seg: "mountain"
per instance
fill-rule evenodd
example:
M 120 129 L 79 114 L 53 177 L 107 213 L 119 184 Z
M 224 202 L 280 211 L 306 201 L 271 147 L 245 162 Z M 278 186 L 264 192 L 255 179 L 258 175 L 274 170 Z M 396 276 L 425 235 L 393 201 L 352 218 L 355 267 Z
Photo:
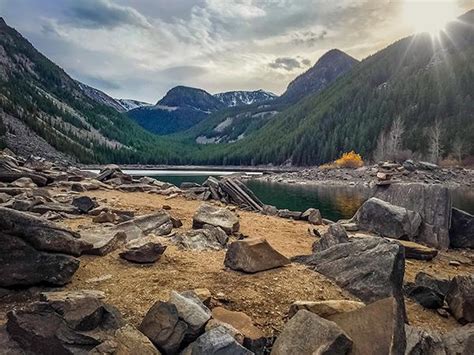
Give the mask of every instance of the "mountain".
M 123 110 L 128 111 L 141 107 L 152 106 L 152 104 L 145 102 L 140 101 L 131 99 L 115 99 L 115 101 L 119 103 Z
M 332 84 L 336 80 L 351 70 L 359 62 L 340 50 L 331 50 L 322 56 L 311 69 L 302 74 L 290 83 L 285 93 L 280 97 L 260 90 L 252 93 L 257 95 L 254 101 L 245 106 L 238 106 L 230 110 L 221 110 L 211 115 L 186 132 L 183 136 L 199 144 L 233 143 L 249 136 L 267 125 L 277 115 L 288 107 L 304 97 L 316 94 Z M 221 99 L 229 97 L 225 101 L 226 105 L 232 107 L 233 99 L 239 92 L 232 93 L 216 94 Z M 253 98 L 251 94 L 248 98 Z
M 281 101 L 286 102 L 295 102 L 306 96 L 322 91 L 325 88 L 339 77 L 352 69 L 359 61 L 345 53 L 337 49 L 333 49 L 324 54 L 316 63 L 313 67 L 293 80 L 288 86 L 287 89 L 280 98 Z
M 270 101 L 274 99 L 278 96 L 270 92 L 267 92 L 263 90 L 257 90 L 255 91 L 233 91 L 215 94 L 214 96 L 220 100 L 226 107 L 232 107 L 248 105 L 257 104 Z
M 164 162 L 179 161 L 178 151 L 183 151 L 179 146 L 174 154 L 173 145 L 158 139 L 142 129 L 126 116 L 117 112 L 118 107 L 110 107 L 112 99 L 99 91 L 76 81 L 60 68 L 40 53 L 19 33 L 0 19 L 0 122 L 1 144 L 23 155 L 37 154 L 56 159 L 76 159 L 82 162 L 144 162 L 160 160 Z
M 78 81 L 76 81 L 79 87 L 84 93 L 86 95 L 91 99 L 99 103 L 113 108 L 119 112 L 124 112 L 126 111 L 122 104 L 115 99 L 109 96 L 103 92 Z
M 256 132 L 237 142 L 210 149 L 207 154 L 207 162 L 213 164 L 280 164 L 288 162 L 297 165 L 319 164 L 333 160 L 343 152 L 353 150 L 362 154 L 364 158 L 370 159 L 377 147 L 377 138 L 389 130 L 396 118 L 404 127 L 401 144 L 407 155 L 423 158 L 430 157 L 430 138 L 435 134 L 440 140 L 443 156 L 455 153 L 460 146 L 464 156 L 473 156 L 474 150 L 474 11 L 470 11 L 447 26 L 445 30 L 435 37 L 428 34 L 420 34 L 402 39 L 364 60 L 321 92 L 302 99 L 275 116 Z
M 218 99 L 212 95 L 201 89 L 193 88 L 182 86 L 177 86 L 169 91 L 156 105 L 137 108 L 128 112 L 128 115 L 142 127 L 151 132 L 161 135 L 165 135 L 186 130 L 195 125 L 204 119 L 211 113 L 224 108 L 224 104 Z

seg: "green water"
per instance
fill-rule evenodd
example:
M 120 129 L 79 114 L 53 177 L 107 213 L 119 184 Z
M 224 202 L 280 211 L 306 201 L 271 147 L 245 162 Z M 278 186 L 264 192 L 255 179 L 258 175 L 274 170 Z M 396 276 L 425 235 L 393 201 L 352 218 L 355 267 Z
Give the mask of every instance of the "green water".
M 297 211 L 303 211 L 309 208 L 316 208 L 320 210 L 323 217 L 331 220 L 335 220 L 351 218 L 363 202 L 370 197 L 371 192 L 370 188 L 347 186 L 315 186 L 291 184 L 273 183 L 254 180 L 244 181 L 247 185 L 263 203 L 275 206 L 280 209 L 287 209 Z M 197 172 L 182 172 L 178 175 L 173 175 L 168 172 L 162 174 L 158 173 L 148 175 L 159 180 L 171 183 L 179 187 L 182 182 L 195 182 L 201 184 L 211 175 L 218 177 L 221 176 L 221 172 L 206 172 L 205 174 Z M 474 189 L 460 189 L 452 192 L 453 206 L 474 214 Z

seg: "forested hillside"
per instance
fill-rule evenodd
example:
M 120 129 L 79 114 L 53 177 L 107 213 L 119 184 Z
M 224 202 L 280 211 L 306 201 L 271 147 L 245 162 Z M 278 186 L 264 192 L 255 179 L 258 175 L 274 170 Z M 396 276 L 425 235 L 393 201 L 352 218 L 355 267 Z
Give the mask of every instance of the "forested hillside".
M 37 153 L 34 145 L 27 145 L 34 134 L 43 139 L 53 147 L 83 162 L 107 162 L 111 161 L 122 162 L 176 162 L 179 157 L 168 143 L 161 141 L 143 130 L 131 120 L 110 107 L 96 102 L 87 95 L 76 81 L 72 79 L 61 69 L 36 50 L 28 41 L 1 19 L 0 27 L 0 116 L 6 131 L 3 140 L 8 146 L 10 141 L 12 145 L 28 147 L 23 153 Z
M 344 151 L 355 150 L 369 158 L 375 151 L 378 137 L 383 133 L 389 131 L 395 119 L 399 118 L 403 131 L 401 149 L 408 149 L 422 157 L 429 157 L 433 131 L 438 131 L 439 153 L 442 157 L 454 152 L 461 146 L 465 155 L 472 155 L 474 151 L 474 102 L 472 97 L 474 90 L 474 10 L 449 25 L 439 38 L 424 34 L 403 39 L 363 61 L 350 73 L 322 92 L 305 99 L 276 116 L 256 133 L 234 144 L 229 145 L 223 150 L 215 147 L 206 151 L 209 163 L 217 164 L 266 163 L 282 164 L 288 161 L 300 165 L 317 164 L 332 160 Z

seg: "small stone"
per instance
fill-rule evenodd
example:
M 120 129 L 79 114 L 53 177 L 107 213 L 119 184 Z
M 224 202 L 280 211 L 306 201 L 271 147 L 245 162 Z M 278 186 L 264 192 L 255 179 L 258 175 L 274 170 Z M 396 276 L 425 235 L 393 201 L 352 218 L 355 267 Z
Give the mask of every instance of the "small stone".
M 449 260 L 449 264 L 450 266 L 454 266 L 456 267 L 461 266 L 461 263 L 459 261 L 451 260 L 450 262 Z

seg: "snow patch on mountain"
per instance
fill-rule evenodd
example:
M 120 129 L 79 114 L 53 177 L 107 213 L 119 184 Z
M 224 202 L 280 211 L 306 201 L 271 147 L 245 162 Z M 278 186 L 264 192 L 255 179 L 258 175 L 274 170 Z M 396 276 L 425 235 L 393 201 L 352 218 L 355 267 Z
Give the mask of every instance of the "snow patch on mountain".
M 131 99 L 116 99 L 116 100 L 122 107 L 125 111 L 129 111 L 138 108 L 143 107 L 152 106 L 152 104 L 145 102 L 140 101 Z
M 227 107 L 233 107 L 246 105 L 250 105 L 256 103 L 260 103 L 270 101 L 276 98 L 278 96 L 272 93 L 262 90 L 255 91 L 235 91 L 220 93 L 213 95 L 217 98 Z

